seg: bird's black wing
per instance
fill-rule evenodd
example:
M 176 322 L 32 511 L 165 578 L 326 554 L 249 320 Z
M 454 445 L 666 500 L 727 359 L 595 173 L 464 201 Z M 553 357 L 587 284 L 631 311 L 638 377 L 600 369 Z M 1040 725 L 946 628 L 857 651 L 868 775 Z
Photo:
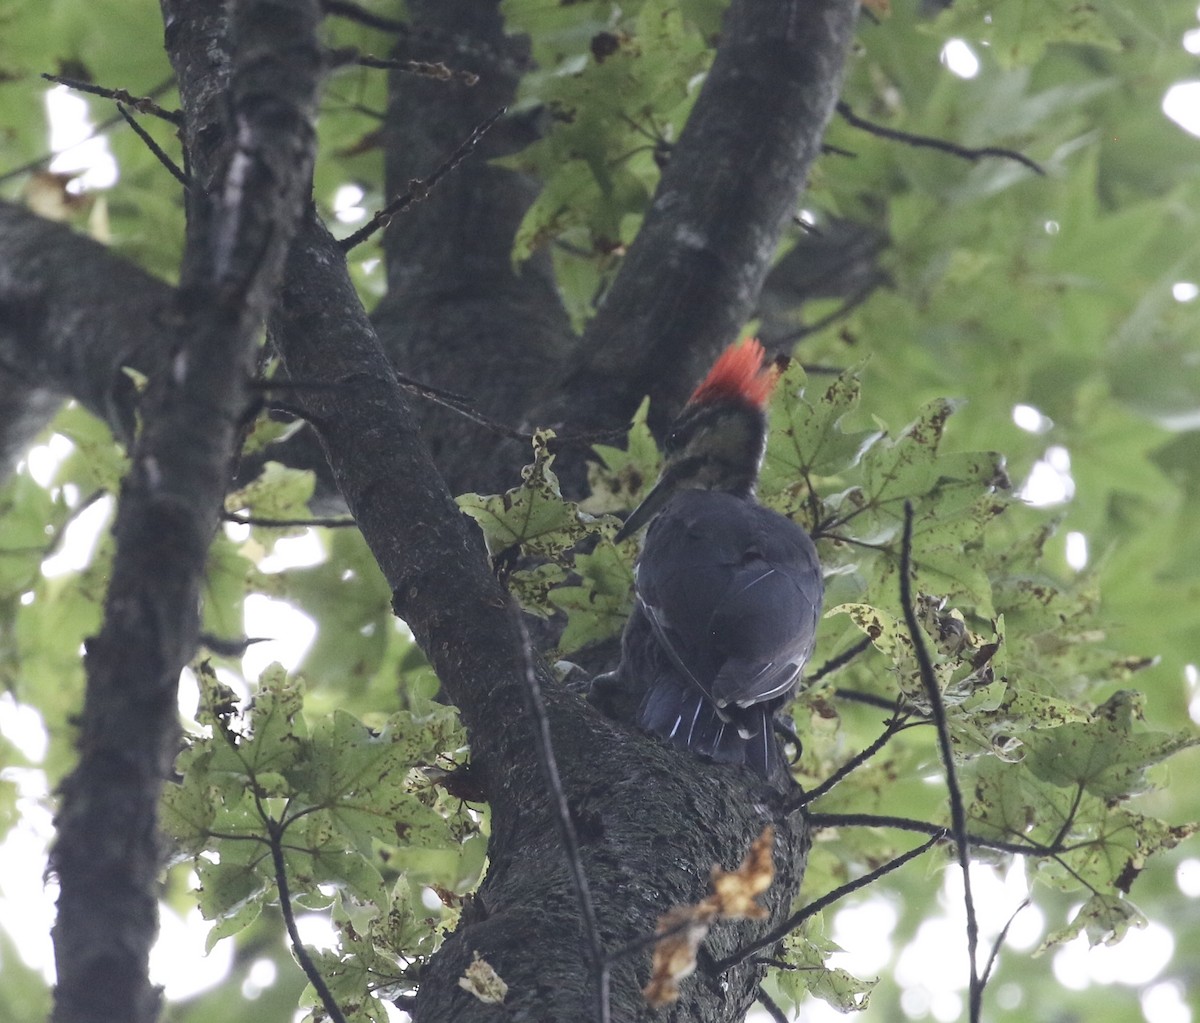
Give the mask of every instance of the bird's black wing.
M 662 643 L 683 673 L 721 708 L 732 703 L 745 706 L 785 695 L 811 652 L 824 585 L 814 546 L 804 531 L 788 519 L 751 502 L 718 493 L 695 491 L 679 495 L 655 522 L 638 566 L 637 596 Z
M 812 651 L 823 592 L 823 580 L 815 549 L 807 534 L 784 517 L 754 505 L 748 510 L 754 521 L 753 540 L 743 553 L 743 562 L 732 575 L 725 593 L 714 609 L 709 625 L 718 667 L 711 685 L 711 696 L 720 707 L 733 703 L 743 707 L 783 697 L 792 687 Z

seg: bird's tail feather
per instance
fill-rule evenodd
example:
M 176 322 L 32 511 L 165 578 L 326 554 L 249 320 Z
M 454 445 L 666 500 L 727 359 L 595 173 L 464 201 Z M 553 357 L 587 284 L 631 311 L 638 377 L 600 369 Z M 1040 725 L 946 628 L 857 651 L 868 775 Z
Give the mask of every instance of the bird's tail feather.
M 678 748 L 686 749 L 721 763 L 745 764 L 765 778 L 771 778 L 784 768 L 783 758 L 774 734 L 771 710 L 765 704 L 744 708 L 731 707 L 722 712 L 689 681 L 664 673 L 648 687 L 639 708 L 637 719 L 642 728 L 666 740 Z

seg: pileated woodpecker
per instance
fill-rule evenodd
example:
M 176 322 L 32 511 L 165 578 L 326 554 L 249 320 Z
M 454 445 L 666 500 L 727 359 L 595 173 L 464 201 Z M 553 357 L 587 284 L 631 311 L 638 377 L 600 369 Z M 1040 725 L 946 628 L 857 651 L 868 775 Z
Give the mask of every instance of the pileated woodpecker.
M 790 698 L 813 648 L 824 583 L 813 541 L 799 525 L 756 502 L 754 491 L 768 433 L 765 407 L 778 373 L 763 364 L 763 349 L 755 339 L 727 348 L 672 425 L 664 446 L 665 464 L 657 484 L 616 534 L 618 542 L 651 522 L 635 571 L 635 606 L 622 635 L 622 660 L 615 674 L 622 687 L 643 693 L 635 718 L 641 727 L 675 745 L 721 762 L 746 764 L 769 780 L 784 768 L 774 731 L 775 714 Z

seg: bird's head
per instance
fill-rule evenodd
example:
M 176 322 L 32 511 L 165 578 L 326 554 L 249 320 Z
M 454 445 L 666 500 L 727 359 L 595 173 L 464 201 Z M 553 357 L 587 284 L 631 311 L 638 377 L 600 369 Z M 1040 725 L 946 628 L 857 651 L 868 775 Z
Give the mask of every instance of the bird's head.
M 664 445 L 664 466 L 658 482 L 615 535 L 618 542 L 644 526 L 675 492 L 686 489 L 702 489 L 748 496 L 752 494 L 765 448 L 767 429 L 765 408 L 778 375 L 775 365 L 764 366 L 764 350 L 756 339 L 746 339 L 727 348 L 695 391 L 671 427 Z

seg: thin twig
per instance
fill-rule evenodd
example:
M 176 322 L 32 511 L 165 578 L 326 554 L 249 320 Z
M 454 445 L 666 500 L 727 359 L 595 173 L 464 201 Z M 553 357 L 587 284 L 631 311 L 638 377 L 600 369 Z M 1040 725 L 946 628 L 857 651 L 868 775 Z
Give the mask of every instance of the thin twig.
M 50 152 L 19 166 L 0 173 L 0 184 L 38 170 L 48 164 L 61 154 L 58 152 Z M 68 152 L 90 140 L 101 136 L 122 121 L 120 115 L 114 115 L 99 122 L 82 139 L 60 152 Z M 149 96 L 158 95 L 167 90 L 173 82 L 173 77 L 169 77 L 150 90 Z
M 816 788 L 800 794 L 784 806 L 782 813 L 787 815 L 815 801 L 826 794 L 851 773 L 881 750 L 901 728 L 906 723 L 907 717 L 897 712 L 887 723 L 883 732 L 867 747 L 846 762 Z
M 271 817 L 264 814 L 263 818 L 270 838 L 269 844 L 275 875 L 276 884 L 279 892 L 281 913 L 292 945 L 292 949 L 303 971 L 317 993 L 327 1014 L 334 1023 L 346 1023 L 346 1019 L 323 978 L 313 962 L 302 942 L 296 923 L 292 908 L 281 839 L 283 827 Z
M 790 346 L 802 339 L 817 333 L 848 315 L 868 298 L 875 291 L 878 281 L 870 281 L 846 298 L 838 308 L 809 324 L 781 336 L 769 338 L 769 344 L 773 347 L 778 346 Z M 768 343 L 768 339 L 764 338 L 764 343 Z
M 111 89 L 80 80 L 43 72 L 40 77 L 45 80 L 63 85 L 73 90 L 90 94 L 125 104 L 141 113 L 156 116 L 178 127 L 184 122 L 182 112 L 170 110 L 161 106 L 149 97 L 133 95 L 124 89 Z
M 348 528 L 357 526 L 357 521 L 353 518 L 344 516 L 325 518 L 280 519 L 250 515 L 237 512 L 222 512 L 221 517 L 224 521 L 235 524 L 269 528 L 313 527 L 334 528 Z
M 994 157 L 1012 160 L 1021 164 L 1039 175 L 1045 176 L 1045 170 L 1032 159 L 1014 150 L 992 146 L 976 148 L 967 147 L 938 138 L 910 133 L 886 127 L 859 117 L 845 101 L 839 101 L 836 107 L 837 111 L 851 126 L 880 137 L 902 142 L 915 148 L 931 148 L 975 162 L 983 158 Z
M 921 845 L 893 859 L 858 879 L 841 886 L 802 908 L 765 935 L 716 963 L 714 969 L 719 973 L 731 968 L 757 952 L 784 938 L 811 917 L 848 895 L 867 886 L 929 850 L 946 836 L 946 829 L 941 829 L 938 833 Z
M 185 189 L 191 190 L 192 182 L 190 178 L 166 153 L 129 112 L 121 102 L 117 102 L 116 106 L 120 115 L 143 143 L 159 161 Z
M 596 1023 L 611 1023 L 609 988 L 610 974 L 600 935 L 598 921 L 582 861 L 579 843 L 553 749 L 548 716 L 537 675 L 531 638 L 519 608 L 514 604 L 511 609 L 521 637 L 528 707 L 535 724 L 535 748 L 555 812 L 567 862 L 580 907 L 596 998 Z
M 963 876 L 969 968 L 969 1023 L 979 1023 L 982 995 L 976 959 L 978 944 L 978 928 L 970 877 L 970 839 L 967 832 L 966 813 L 961 790 L 959 785 L 943 700 L 917 618 L 911 591 L 913 506 L 907 499 L 904 505 L 904 523 L 900 570 L 900 595 L 904 616 L 919 667 L 921 679 L 930 708 L 944 770 L 950 805 L 951 827 Z
M 376 213 L 366 225 L 338 243 L 342 251 L 347 252 L 388 225 L 392 218 L 414 203 L 424 200 L 441 179 L 457 167 L 475 148 L 487 132 L 506 111 L 508 107 L 501 107 L 473 129 L 467 139 L 427 178 L 410 180 L 409 190 Z
M 895 698 L 839 687 L 834 690 L 834 696 L 840 699 L 894 712 L 897 708 L 898 702 Z
M 479 76 L 472 72 L 459 69 L 452 69 L 442 62 L 431 62 L 402 59 L 382 58 L 367 54 L 356 53 L 350 58 L 356 65 L 371 68 L 394 70 L 444 81 L 459 80 L 470 87 L 478 84 Z
M 884 827 L 930 835 L 941 833 L 947 830 L 945 826 L 915 819 L 895 816 L 863 813 L 829 814 L 812 813 L 806 818 L 811 827 L 818 830 L 839 827 Z M 1031 842 L 1010 842 L 999 839 L 991 839 L 969 834 L 970 845 L 1016 855 L 1054 856 L 1065 850 L 1060 847 L 1044 846 Z
M 765 990 L 761 984 L 757 990 L 756 999 L 775 1023 L 789 1023 L 786 1015 L 780 1007 L 770 996 Z
M 981 985 L 987 985 L 1000 951 L 1011 927 L 1018 915 L 1032 903 L 1032 899 L 1026 896 L 1012 913 L 994 942 L 992 949 L 981 978 Z
M 617 961 L 676 935 L 693 926 L 696 921 L 689 917 L 671 926 L 633 940 L 606 955 L 606 961 L 610 966 Z
M 870 637 L 865 636 L 842 653 L 825 662 L 821 667 L 806 679 L 806 687 L 810 687 L 821 679 L 843 667 L 865 651 L 872 645 Z

